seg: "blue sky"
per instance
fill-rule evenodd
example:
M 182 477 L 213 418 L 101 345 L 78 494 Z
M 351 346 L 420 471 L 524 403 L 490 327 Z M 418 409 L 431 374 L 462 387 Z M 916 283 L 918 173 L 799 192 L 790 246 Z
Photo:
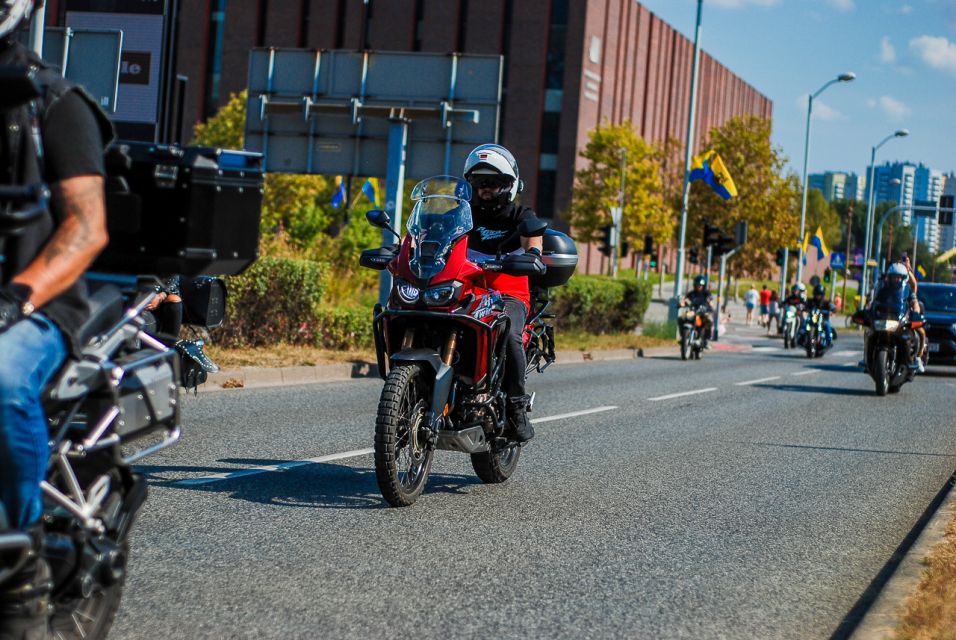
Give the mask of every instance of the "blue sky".
M 900 127 L 910 129 L 909 137 L 888 141 L 877 153 L 877 164 L 890 160 L 921 162 L 945 172 L 956 171 L 956 0 L 704 0 L 701 47 L 774 102 L 773 143 L 782 148 L 794 172 L 802 172 L 807 95 L 844 71 L 856 72 L 855 82 L 834 84 L 815 100 L 809 166 L 810 173 L 846 169 L 861 174 L 869 161 L 871 147 Z M 643 5 L 693 40 L 697 0 L 640 0 Z

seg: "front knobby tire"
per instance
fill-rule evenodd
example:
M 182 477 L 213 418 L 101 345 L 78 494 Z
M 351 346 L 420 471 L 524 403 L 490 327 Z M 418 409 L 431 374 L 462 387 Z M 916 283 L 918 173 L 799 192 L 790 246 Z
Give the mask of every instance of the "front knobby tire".
M 493 484 L 503 483 L 511 477 L 516 469 L 522 448 L 516 444 L 509 444 L 502 447 L 493 448 L 488 451 L 471 455 L 471 463 L 476 474 L 484 483 Z
M 688 357 L 690 350 L 690 332 L 687 330 L 683 330 L 681 333 L 681 339 L 680 350 L 681 360 L 686 361 Z
M 873 366 L 873 376 L 875 383 L 875 389 L 878 396 L 886 396 L 890 388 L 890 379 L 891 375 L 889 357 L 888 353 L 886 349 L 880 349 L 875 355 Z
M 430 401 L 431 387 L 418 365 L 407 365 L 394 368 L 386 379 L 378 407 L 374 448 L 376 477 L 382 495 L 392 507 L 411 506 L 423 491 L 429 474 L 434 451 L 425 442 L 423 431 Z

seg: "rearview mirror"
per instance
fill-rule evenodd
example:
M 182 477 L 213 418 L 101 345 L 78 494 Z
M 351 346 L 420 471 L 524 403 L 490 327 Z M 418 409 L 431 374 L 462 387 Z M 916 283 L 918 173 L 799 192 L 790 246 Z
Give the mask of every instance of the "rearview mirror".
M 382 210 L 377 210 L 373 209 L 368 211 L 366 214 L 366 218 L 369 223 L 374 226 L 382 229 L 391 228 L 391 222 L 390 218 L 386 212 Z

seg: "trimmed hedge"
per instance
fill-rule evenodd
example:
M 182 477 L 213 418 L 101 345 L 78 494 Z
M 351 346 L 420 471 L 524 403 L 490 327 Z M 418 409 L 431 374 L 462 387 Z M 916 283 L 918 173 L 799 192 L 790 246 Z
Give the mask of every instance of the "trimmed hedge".
M 338 307 L 318 310 L 316 320 L 315 346 L 332 350 L 343 350 L 374 347 L 372 309 Z
M 580 275 L 572 278 L 565 286 L 555 289 L 552 294 L 552 309 L 556 316 L 557 327 L 564 329 L 576 329 L 599 334 L 631 331 L 641 323 L 651 301 L 652 283 L 626 278 L 618 279 L 602 276 L 586 276 Z
M 316 313 L 323 291 L 321 276 L 323 265 L 314 261 L 286 258 L 262 257 L 241 275 L 227 278 L 227 310 L 226 321 L 216 336 L 225 346 L 262 346 L 283 342 L 291 344 L 311 344 L 314 340 Z

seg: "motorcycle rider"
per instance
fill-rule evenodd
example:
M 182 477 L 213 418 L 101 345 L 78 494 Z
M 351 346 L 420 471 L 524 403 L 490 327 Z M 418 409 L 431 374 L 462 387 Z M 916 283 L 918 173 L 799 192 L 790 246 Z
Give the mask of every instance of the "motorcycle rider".
M 42 503 L 40 484 L 44 478 L 48 459 L 48 429 L 41 402 L 41 390 L 61 366 L 72 346 L 72 336 L 88 316 L 87 295 L 81 276 L 107 242 L 103 152 L 112 135 L 112 127 L 93 99 L 16 41 L 16 29 L 27 24 L 34 10 L 42 6 L 42 0 L 0 0 L 0 64 L 34 69 L 43 95 L 28 104 L 0 114 L 0 184 L 22 186 L 46 182 L 52 192 L 51 209 L 19 235 L 5 239 L 0 275 L 0 500 L 8 521 L 4 524 L 31 532 L 35 547 L 24 569 L 0 587 L 0 640 L 46 638 L 47 601 L 50 588 L 49 569 L 40 557 Z
M 706 307 L 706 313 L 701 314 L 701 319 L 702 323 L 701 328 L 702 348 L 709 349 L 709 342 L 712 332 L 712 327 L 711 314 L 714 312 L 712 292 L 707 288 L 707 279 L 704 275 L 699 275 L 694 278 L 692 285 L 692 289 L 685 294 L 681 301 L 681 306 L 689 306 L 693 308 Z
M 827 298 L 825 288 L 821 283 L 814 286 L 812 298 L 806 302 L 806 311 L 820 310 L 822 314 L 824 333 L 830 342 L 837 338 L 836 333 L 830 322 L 830 316 L 834 308 Z
M 536 213 L 530 208 L 516 203 L 515 198 L 523 189 L 516 160 L 511 152 L 498 144 L 483 144 L 471 151 L 465 161 L 463 176 L 472 185 L 473 195 L 470 203 L 474 224 L 468 238 L 469 255 L 495 256 L 502 242 L 501 252 L 510 256 L 528 253 L 540 260 L 543 242 L 541 237 L 518 237 L 515 232 L 523 221 L 536 218 Z M 527 316 L 530 311 L 530 290 L 527 276 L 486 273 L 487 287 L 502 293 L 505 313 L 512 324 L 507 346 L 503 387 L 508 398 L 507 413 L 510 435 L 514 440 L 523 443 L 533 438 L 534 431 L 528 415 L 531 399 L 525 388 L 526 358 L 522 337 Z
M 909 298 L 911 309 L 914 313 L 922 314 L 922 307 L 917 295 L 918 285 L 918 281 L 912 268 L 911 262 L 908 254 L 904 252 L 901 257 L 901 264 L 907 269 L 907 278 L 910 289 Z M 928 343 L 924 326 L 914 329 L 920 338 L 920 349 L 917 358 L 917 367 L 920 373 L 925 372 L 924 360 L 926 351 L 928 347 Z

